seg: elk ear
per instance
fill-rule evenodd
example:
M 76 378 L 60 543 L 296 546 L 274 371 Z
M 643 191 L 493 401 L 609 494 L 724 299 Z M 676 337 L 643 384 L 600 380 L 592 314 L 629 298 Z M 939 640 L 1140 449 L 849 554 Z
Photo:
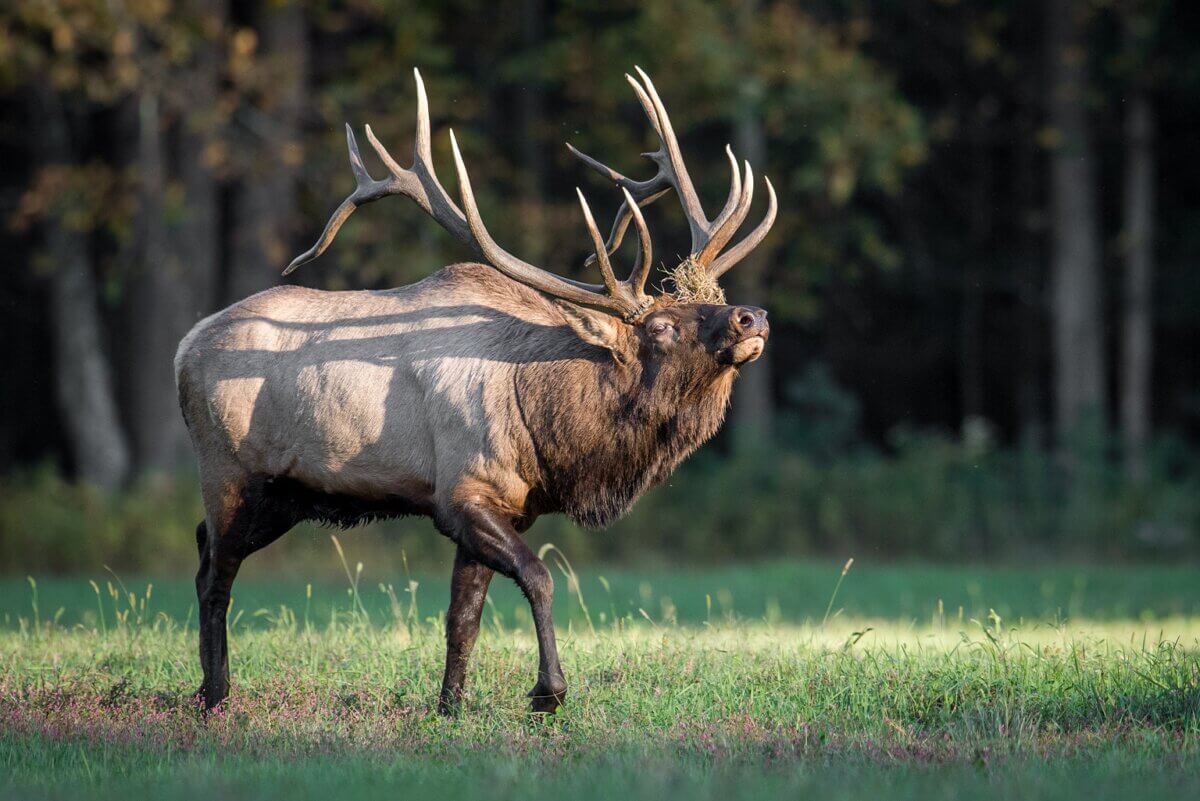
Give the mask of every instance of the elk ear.
M 587 343 L 607 350 L 619 359 L 620 349 L 620 322 L 608 314 L 597 312 L 568 302 L 554 301 L 563 315 L 568 326 L 580 339 Z

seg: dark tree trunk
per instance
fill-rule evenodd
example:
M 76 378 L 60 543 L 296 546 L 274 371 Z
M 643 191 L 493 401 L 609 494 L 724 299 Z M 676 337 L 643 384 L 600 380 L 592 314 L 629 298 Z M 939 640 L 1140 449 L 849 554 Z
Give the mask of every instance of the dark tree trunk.
M 219 241 L 219 186 L 205 158 L 206 146 L 212 139 L 221 61 L 218 45 L 225 18 L 225 4 L 192 2 L 180 10 L 194 15 L 199 31 L 194 62 L 181 68 L 159 66 L 159 74 L 152 71 L 159 58 L 145 37 L 138 36 L 143 62 L 151 66 L 133 103 L 136 152 L 134 157 L 139 181 L 137 253 L 129 287 L 126 346 L 127 420 L 132 436 L 135 470 L 142 475 L 170 473 L 190 459 L 187 432 L 178 408 L 173 362 L 178 343 L 197 319 L 213 309 L 218 275 Z M 168 209 L 167 192 L 173 179 L 183 188 L 181 209 Z M 180 123 L 168 132 L 169 104 L 181 107 Z
M 185 459 L 187 440 L 174 385 L 173 358 L 177 345 L 194 318 L 188 300 L 189 277 L 171 245 L 167 229 L 165 201 L 167 174 L 162 99 L 154 87 L 145 87 L 136 98 L 137 164 L 139 184 L 138 229 L 138 258 L 131 281 L 129 319 L 132 330 L 126 344 L 128 379 L 128 420 L 132 436 L 135 468 L 139 474 L 159 474 L 173 471 Z
M 1151 428 L 1151 382 L 1153 347 L 1152 336 L 1153 317 L 1152 298 L 1154 263 L 1153 247 L 1155 214 L 1154 179 L 1155 167 L 1153 133 L 1153 111 L 1146 91 L 1138 89 L 1128 103 L 1125 137 L 1124 234 L 1125 276 L 1122 342 L 1122 373 L 1120 385 L 1121 426 L 1126 468 L 1131 480 L 1142 481 L 1146 476 L 1145 451 Z
M 1017 415 L 1021 442 L 1027 446 L 1040 447 L 1045 445 L 1043 369 L 1045 304 L 1040 239 L 1040 213 L 1037 188 L 1036 123 L 1030 116 L 1021 115 L 1013 174 L 1014 186 L 1013 190 L 1018 216 L 1018 241 L 1014 249 L 1016 261 L 1012 268 L 1018 284 L 1017 337 L 1019 362 L 1017 372 Z M 1030 90 L 1027 101 L 1033 104 L 1035 94 Z
M 732 408 L 732 439 L 735 449 L 759 447 L 769 442 L 774 429 L 775 405 L 772 384 L 772 348 L 767 347 L 758 361 L 743 370 L 735 386 Z M 746 76 L 738 86 L 738 112 L 734 122 L 734 148 L 739 158 L 760 166 L 758 170 L 756 192 L 758 199 L 764 196 L 762 177 L 766 164 L 766 135 L 762 122 L 764 86 L 748 66 L 745 71 Z M 751 305 L 766 305 L 766 272 L 770 257 L 770 238 L 753 251 L 728 274 L 729 302 Z M 755 25 L 759 23 L 759 0 L 750 0 L 738 6 L 734 22 L 739 38 L 747 43 L 752 40 Z
M 1094 156 L 1086 105 L 1088 74 L 1085 29 L 1087 4 L 1081 0 L 1048 0 L 1047 8 L 1047 48 L 1050 78 L 1049 119 L 1060 140 L 1051 156 L 1051 278 L 1054 357 L 1055 421 L 1060 442 L 1087 419 L 1103 427 L 1106 418 L 1105 399 L 1104 333 L 1102 319 L 1102 290 Z
M 96 289 L 85 234 L 55 222 L 47 224 L 48 253 L 51 261 L 50 288 L 50 308 L 54 338 L 54 365 L 56 398 L 70 449 L 75 475 L 80 480 L 111 492 L 122 485 L 129 471 L 130 455 L 119 420 L 110 369 L 101 345 L 104 339 L 97 301 Z M 68 165 L 78 162 L 78 155 L 72 151 L 70 124 L 56 95 L 42 90 L 35 118 L 42 119 L 44 135 L 39 140 L 44 164 Z
M 523 239 L 523 251 L 533 263 L 541 263 L 546 252 L 545 219 L 543 200 L 543 192 L 545 169 L 545 151 L 541 137 L 541 126 L 545 116 L 543 88 L 540 75 L 528 80 L 525 86 L 518 87 L 518 113 L 522 134 L 520 140 L 522 170 L 522 203 L 521 228 Z M 521 42 L 527 52 L 536 52 L 543 39 L 544 0 L 521 0 Z
M 739 446 L 760 445 L 768 441 L 773 431 L 775 408 L 771 377 L 771 348 L 766 348 L 757 362 L 744 368 L 736 386 L 732 410 L 734 442 Z M 770 247 L 765 241 L 731 271 L 733 295 L 729 302 L 753 305 L 766 305 L 766 270 L 770 256 Z M 736 122 L 735 135 L 735 148 L 740 157 L 755 165 L 766 164 L 766 142 L 757 103 L 751 102 L 759 89 L 755 86 L 745 88 L 748 97 L 744 112 Z M 762 179 L 756 175 L 758 195 L 762 196 Z
M 973 170 L 971 181 L 969 218 L 969 239 L 971 251 L 963 268 L 963 293 L 959 335 L 960 398 L 962 422 L 984 416 L 984 352 L 983 348 L 985 295 L 984 281 L 986 273 L 984 261 L 990 252 L 988 239 L 991 225 L 990 210 L 993 199 L 991 192 L 991 155 L 988 143 L 989 117 L 986 99 L 979 102 L 973 112 L 974 120 L 971 142 Z
M 297 169 L 302 165 L 300 126 L 305 94 L 308 59 L 308 39 L 303 9 L 297 1 L 267 7 L 259 27 L 263 51 L 272 79 L 264 108 L 255 111 L 265 122 L 257 150 L 260 155 L 234 192 L 231 265 L 228 280 L 228 301 L 238 300 L 278 283 L 281 272 L 294 255 L 292 225 L 295 218 Z
M 184 191 L 184 208 L 178 230 L 173 232 L 172 241 L 175 262 L 181 265 L 188 289 L 189 324 L 215 310 L 220 276 L 220 211 L 221 187 L 211 162 L 210 147 L 219 136 L 221 121 L 217 118 L 218 92 L 222 55 L 218 38 L 227 23 L 227 4 L 215 0 L 205 3 L 194 0 L 190 4 L 200 23 L 201 34 L 194 63 L 181 74 L 180 82 L 185 88 L 190 102 L 183 115 L 178 133 L 178 175 Z

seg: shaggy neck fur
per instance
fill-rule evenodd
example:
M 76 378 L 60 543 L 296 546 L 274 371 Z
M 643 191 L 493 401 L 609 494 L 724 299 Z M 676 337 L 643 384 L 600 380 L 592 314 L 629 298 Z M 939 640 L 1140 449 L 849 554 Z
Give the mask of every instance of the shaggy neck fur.
M 623 515 L 645 490 L 666 479 L 680 462 L 716 433 L 723 422 L 736 370 L 717 366 L 707 354 L 697 353 L 694 358 L 669 360 L 658 366 L 634 357 L 618 363 L 608 352 L 584 346 L 580 357 L 524 366 L 518 378 L 518 397 L 540 466 L 537 481 L 549 504 L 545 511 L 561 511 L 584 527 L 605 527 Z

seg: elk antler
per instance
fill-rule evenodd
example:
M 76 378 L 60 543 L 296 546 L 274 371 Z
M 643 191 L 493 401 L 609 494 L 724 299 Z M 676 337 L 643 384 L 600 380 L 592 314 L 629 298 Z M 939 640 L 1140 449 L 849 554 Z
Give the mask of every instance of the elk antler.
M 466 219 L 437 179 L 432 160 L 431 147 L 431 130 L 427 97 L 419 71 L 414 69 L 418 102 L 414 163 L 410 169 L 402 169 L 376 138 L 368 124 L 365 129 L 370 144 L 389 170 L 390 178 L 378 181 L 370 177 L 363 163 L 353 131 L 348 123 L 345 127 L 351 167 L 356 179 L 357 187 L 339 206 L 327 223 L 316 243 L 308 250 L 296 257 L 282 273 L 287 275 L 300 266 L 319 257 L 329 246 L 343 223 L 357 207 L 393 195 L 406 195 L 459 240 L 481 253 L 477 245 L 472 241 Z
M 350 163 L 356 179 L 356 188 L 336 209 L 315 244 L 292 261 L 284 271 L 284 275 L 321 255 L 329 246 L 344 222 L 357 207 L 393 195 L 406 195 L 444 228 L 503 274 L 549 295 L 576 303 L 597 307 L 631 320 L 641 315 L 654 301 L 644 290 L 652 257 L 649 233 L 639 209 L 632 215 L 639 232 L 640 251 L 639 258 L 627 280 L 617 282 L 588 206 L 580 191 L 579 196 L 586 224 L 599 255 L 604 285 L 595 285 L 561 277 L 526 262 L 502 249 L 488 233 L 480 216 L 463 160 L 452 130 L 450 136 L 458 176 L 464 212 L 453 201 L 437 179 L 432 163 L 430 127 L 427 98 L 419 71 L 414 69 L 418 98 L 417 132 L 413 167 L 403 169 L 375 137 L 369 125 L 365 128 L 369 142 L 389 170 L 389 179 L 374 180 L 365 168 L 352 129 L 346 126 Z M 627 203 L 634 205 L 629 193 L 625 191 Z
M 658 165 L 658 172 L 650 179 L 643 181 L 632 180 L 567 143 L 572 153 L 593 169 L 628 192 L 631 197 L 619 208 L 605 248 L 606 253 L 613 253 L 621 243 L 634 209 L 652 203 L 673 188 L 680 199 L 691 233 L 691 258 L 705 267 L 714 278 L 719 277 L 743 258 L 762 241 L 774 222 L 777 210 L 776 195 L 770 180 L 765 178 L 768 194 L 768 208 L 764 219 L 740 242 L 725 254 L 719 255 L 745 220 L 753 197 L 753 174 L 748 162 L 744 162 L 744 177 L 739 174 L 737 162 L 730 147 L 726 146 L 732 174 L 729 196 L 720 213 L 711 221 L 705 215 L 683 160 L 680 148 L 664 105 L 648 75 L 639 67 L 634 67 L 643 82 L 627 74 L 626 78 L 634 90 L 660 141 L 660 149 L 643 155 Z M 587 263 L 591 263 L 597 257 L 589 257 Z

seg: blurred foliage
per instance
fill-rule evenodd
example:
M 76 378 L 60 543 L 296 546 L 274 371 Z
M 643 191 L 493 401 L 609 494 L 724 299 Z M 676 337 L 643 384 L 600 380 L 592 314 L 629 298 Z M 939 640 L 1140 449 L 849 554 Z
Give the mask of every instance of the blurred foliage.
M 815 310 L 804 291 L 815 276 L 845 263 L 895 264 L 896 255 L 866 210 L 847 206 L 858 192 L 898 192 L 904 172 L 925 157 L 924 131 L 917 111 L 903 100 L 890 79 L 862 54 L 852 27 L 819 22 L 786 2 L 767 3 L 751 14 L 740 3 L 699 1 L 536 4 L 542 35 L 530 41 L 514 8 L 476 2 L 400 2 L 304 3 L 313 50 L 301 141 L 273 141 L 279 59 L 265 49 L 251 11 L 236 12 L 226 24 L 204 3 L 38 0 L 0 10 L 0 91 L 17 92 L 43 80 L 73 111 L 96 115 L 149 88 L 164 99 L 168 123 L 205 135 L 204 162 L 226 181 L 251 180 L 282 163 L 298 166 L 304 200 L 298 238 L 313 236 L 350 181 L 341 123 L 370 124 L 401 161 L 411 149 L 415 111 L 411 67 L 420 67 L 428 87 L 434 119 L 435 160 L 451 186 L 447 127 L 455 126 L 476 179 L 485 216 L 503 243 L 533 240 L 535 250 L 556 252 L 555 267 L 581 263 L 586 247 L 569 184 L 587 184 L 597 207 L 616 209 L 619 195 L 602 195 L 597 182 L 561 146 L 565 139 L 636 176 L 651 166 L 636 159 L 652 136 L 622 75 L 637 63 L 650 71 L 669 106 L 702 193 L 712 207 L 724 197 L 727 178 L 722 150 L 738 120 L 751 115 L 766 127 L 768 161 L 754 165 L 786 199 L 773 238 L 783 262 L 804 267 L 778 272 L 776 313 L 811 317 Z M 466 253 L 412 209 L 396 203 L 391 210 L 357 215 L 326 260 L 301 276 L 336 288 L 409 282 Z M 136 212 L 136 175 L 119 182 L 118 152 L 101 153 L 112 175 L 93 185 L 97 164 L 45 165 L 27 186 L 16 219 L 24 230 L 59 207 L 55 200 L 76 183 L 92 187 L 69 198 L 70 219 L 100 228 L 118 211 L 126 220 Z M 212 106 L 191 103 L 196 61 L 213 48 L 220 54 L 220 93 Z M 546 110 L 538 119 L 520 120 L 511 111 L 517 95 L 537 90 Z M 683 248 L 679 212 L 665 201 L 654 212 L 668 220 L 678 242 L 660 250 L 668 260 Z M 530 198 L 530 152 L 546 160 L 546 173 Z M 543 226 L 528 232 L 531 201 Z
M 4 478 L 0 490 L 0 565 L 13 567 L 35 563 L 48 570 L 65 571 L 89 567 L 137 565 L 156 570 L 178 571 L 196 559 L 195 527 L 204 514 L 195 481 L 145 483 L 115 495 L 107 495 L 92 487 L 66 481 L 49 466 Z

